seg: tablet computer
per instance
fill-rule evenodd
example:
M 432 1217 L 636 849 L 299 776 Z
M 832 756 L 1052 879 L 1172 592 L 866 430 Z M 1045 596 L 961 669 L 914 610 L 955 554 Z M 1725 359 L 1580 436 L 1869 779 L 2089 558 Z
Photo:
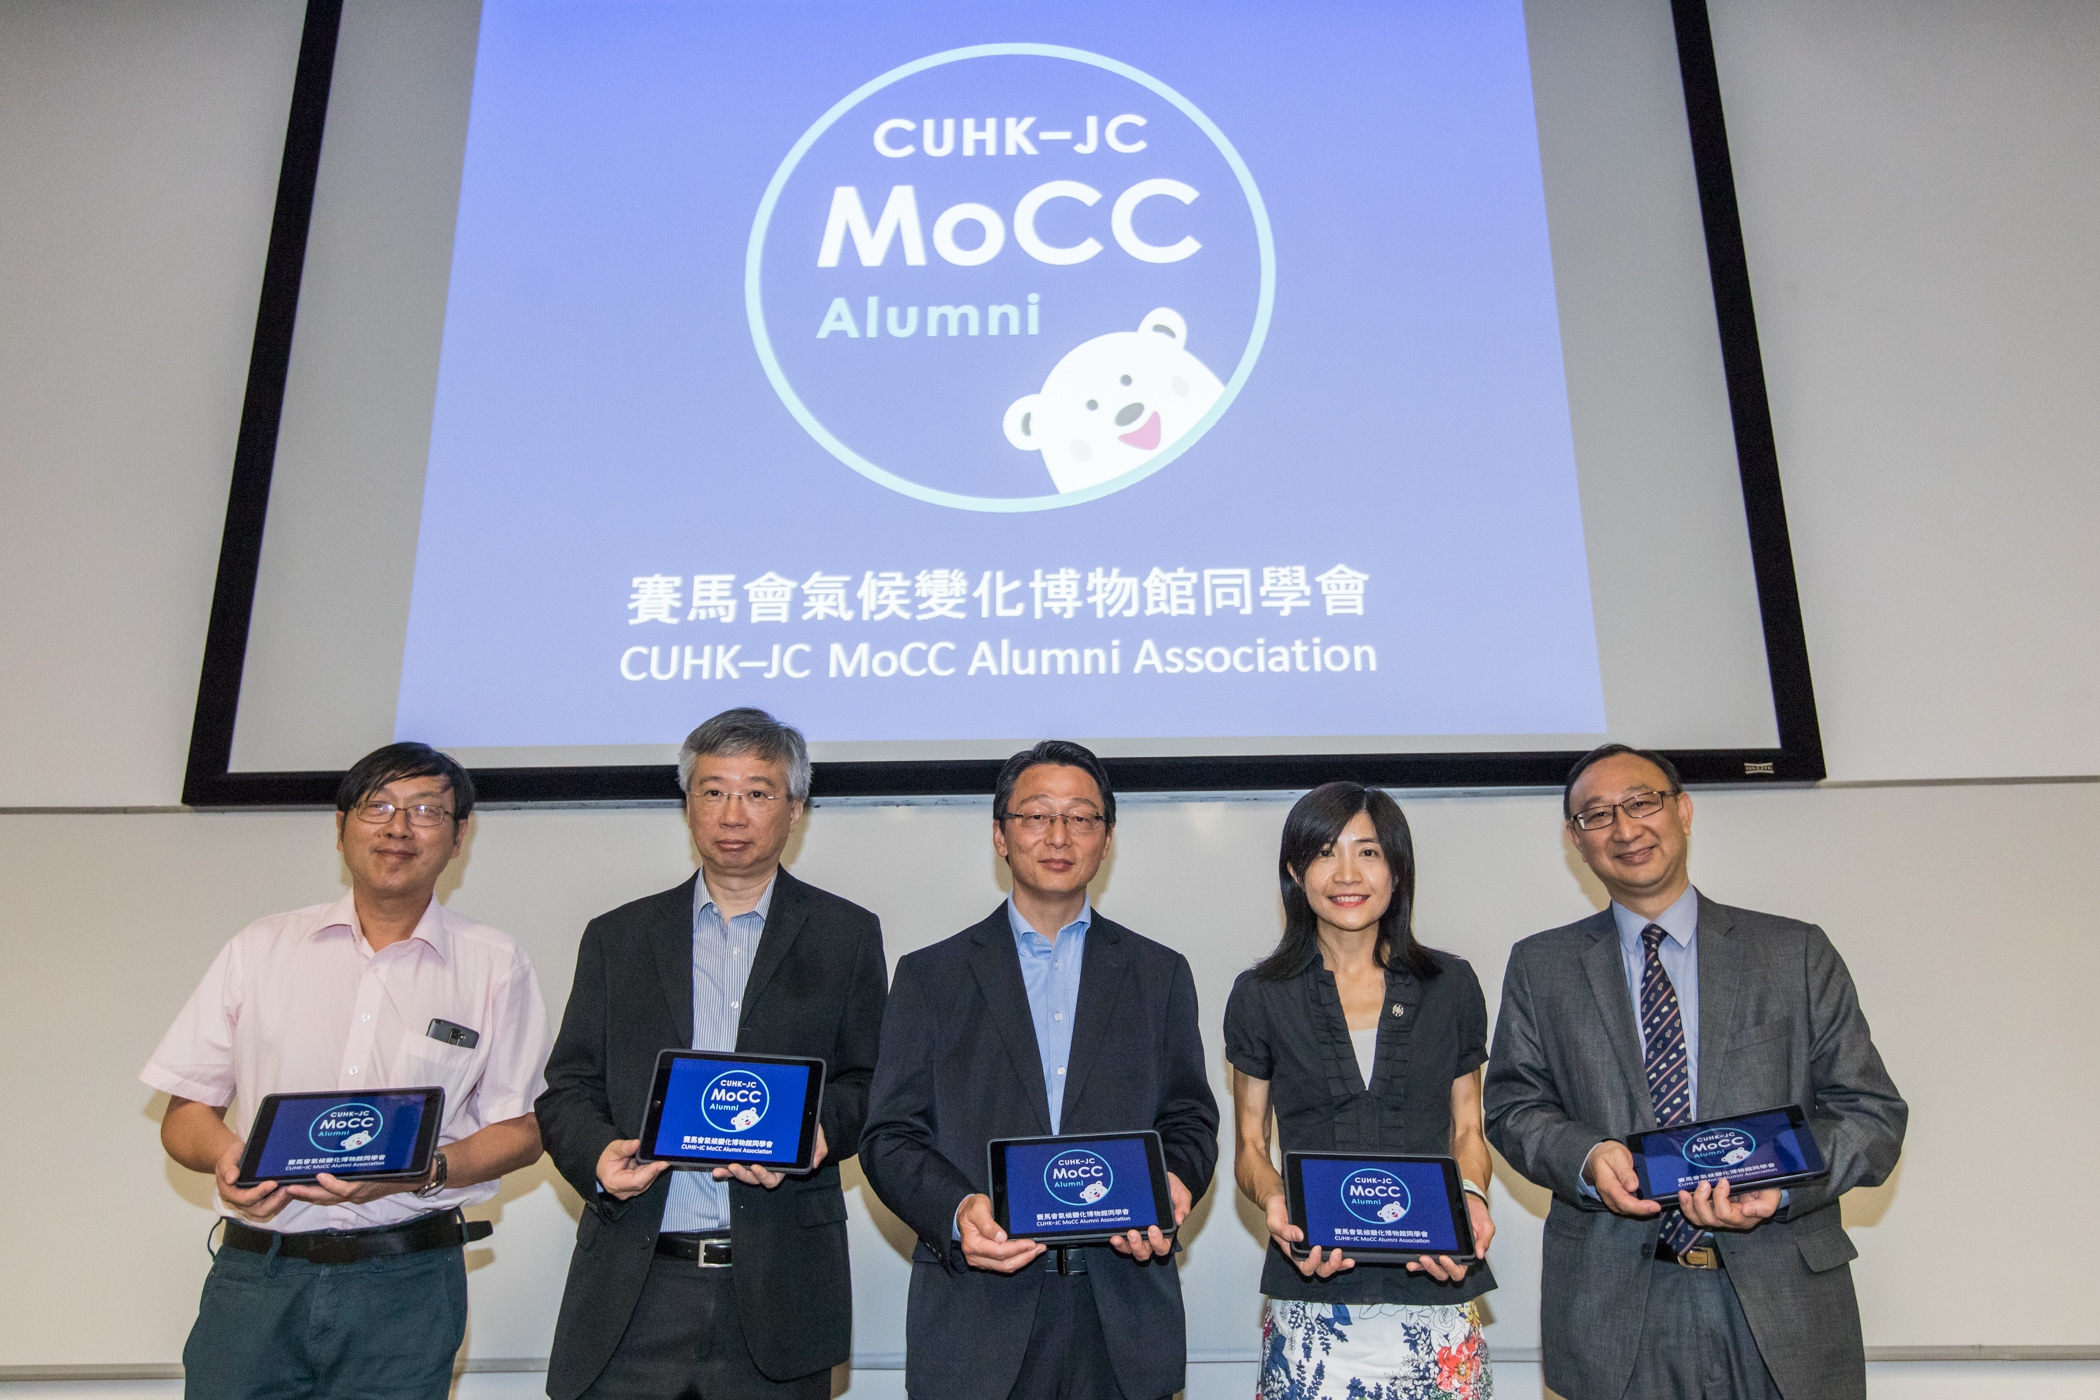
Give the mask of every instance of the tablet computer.
M 267 1180 L 282 1184 L 314 1181 L 324 1171 L 349 1182 L 421 1179 L 428 1175 L 443 1115 L 444 1091 L 439 1087 L 417 1087 L 356 1093 L 340 1091 L 272 1094 L 261 1100 L 243 1153 L 235 1186 L 246 1188 Z
M 1828 1170 L 1801 1108 L 1789 1105 L 1773 1109 L 1633 1134 L 1625 1141 L 1632 1152 L 1642 1198 L 1670 1200 L 1680 1191 L 1695 1190 L 1701 1183 L 1728 1180 L 1732 1192 L 1785 1186 L 1823 1176 Z
M 675 1169 L 708 1169 L 730 1163 L 748 1163 L 790 1173 L 811 1169 L 826 1069 L 823 1059 L 668 1049 L 659 1055 L 637 1155 L 641 1160 L 665 1160 Z
M 988 1144 L 990 1194 L 995 1221 L 1010 1237 L 1035 1240 L 1054 1247 L 1101 1244 L 1132 1229 L 1143 1231 L 1154 1225 L 1171 1238 L 1176 1227 L 1159 1134 L 1148 1130 L 1124 1133 L 996 1140 Z
M 1449 1256 L 1454 1262 L 1471 1263 L 1477 1258 L 1458 1164 L 1450 1157 L 1339 1153 L 1286 1153 L 1284 1174 L 1290 1220 L 1307 1235 L 1292 1251 L 1304 1259 L 1312 1247 L 1341 1250 L 1348 1257 L 1369 1263 L 1405 1263 L 1424 1255 Z

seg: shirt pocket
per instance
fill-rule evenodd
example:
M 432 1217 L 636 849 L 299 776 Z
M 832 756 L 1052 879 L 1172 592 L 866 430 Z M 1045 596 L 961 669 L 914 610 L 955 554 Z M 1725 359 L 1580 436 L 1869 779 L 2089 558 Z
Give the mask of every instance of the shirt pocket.
M 402 1038 L 395 1078 L 400 1087 L 438 1086 L 445 1091 L 444 1117 L 447 1124 L 455 1121 L 472 1087 L 478 1080 L 479 1046 L 471 1048 L 447 1044 L 424 1034 L 405 1032 Z

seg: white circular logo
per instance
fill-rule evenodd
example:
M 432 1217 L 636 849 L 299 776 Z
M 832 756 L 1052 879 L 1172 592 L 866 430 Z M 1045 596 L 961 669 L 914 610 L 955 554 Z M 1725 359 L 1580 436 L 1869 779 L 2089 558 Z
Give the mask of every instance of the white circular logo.
M 1367 1167 L 1357 1170 L 1344 1179 L 1341 1190 L 1344 1207 L 1358 1218 L 1372 1224 L 1392 1224 L 1403 1218 L 1411 1207 L 1411 1197 L 1405 1184 L 1398 1177 L 1383 1169 Z
M 1069 1206 L 1091 1206 L 1108 1195 L 1113 1188 L 1114 1176 L 1109 1163 L 1097 1153 L 1084 1149 L 1073 1149 L 1057 1154 L 1046 1164 L 1043 1180 L 1045 1190 L 1055 1199 Z
M 769 1095 L 764 1081 L 754 1074 L 742 1071 L 727 1071 L 710 1081 L 703 1092 L 701 1108 L 705 1120 L 719 1131 L 726 1133 L 744 1133 L 762 1120 L 769 1106 Z
M 367 1145 L 376 1138 L 384 1125 L 383 1115 L 373 1106 L 359 1102 L 332 1107 L 315 1120 L 309 1129 L 309 1140 L 318 1150 L 336 1154 L 353 1152 Z
M 1153 76 L 1103 55 L 1045 44 L 993 44 L 936 53 L 874 78 L 827 111 L 790 150 L 763 195 L 746 252 L 746 309 L 756 351 L 782 403 L 818 444 L 860 475 L 917 500 L 958 509 L 1022 512 L 1075 504 L 1133 485 L 1180 457 L 1217 423 L 1251 373 L 1267 330 L 1274 290 L 1274 251 L 1267 215 L 1250 171 L 1223 132 L 1188 99 Z

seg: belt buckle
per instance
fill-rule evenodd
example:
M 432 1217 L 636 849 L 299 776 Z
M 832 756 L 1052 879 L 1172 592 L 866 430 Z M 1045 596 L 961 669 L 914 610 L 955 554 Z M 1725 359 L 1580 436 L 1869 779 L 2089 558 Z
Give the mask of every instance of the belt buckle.
M 731 1242 L 725 1239 L 708 1239 L 700 1241 L 699 1257 L 696 1262 L 699 1268 L 730 1268 L 733 1263 Z
M 1676 1262 L 1682 1267 L 1701 1270 L 1719 1270 L 1722 1266 L 1717 1247 L 1711 1243 L 1691 1247 L 1676 1255 Z

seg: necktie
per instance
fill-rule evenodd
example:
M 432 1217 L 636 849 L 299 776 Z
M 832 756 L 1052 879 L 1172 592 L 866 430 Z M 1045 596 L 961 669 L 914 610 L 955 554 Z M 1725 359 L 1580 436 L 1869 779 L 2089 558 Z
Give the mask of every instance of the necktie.
M 1688 1056 L 1676 990 L 1661 962 L 1658 950 L 1667 932 L 1652 922 L 1642 931 L 1645 950 L 1640 1003 L 1647 1081 L 1658 1126 L 1667 1128 L 1691 1120 L 1692 1109 Z M 1690 1248 L 1701 1232 L 1672 1207 L 1663 1216 L 1661 1240 L 1675 1253 Z

